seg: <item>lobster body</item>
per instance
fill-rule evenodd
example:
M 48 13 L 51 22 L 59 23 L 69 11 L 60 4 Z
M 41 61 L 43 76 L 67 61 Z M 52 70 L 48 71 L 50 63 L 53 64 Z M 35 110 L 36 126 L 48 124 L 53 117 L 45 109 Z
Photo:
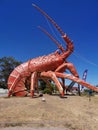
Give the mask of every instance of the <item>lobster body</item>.
M 41 78 L 45 80 L 47 84 L 51 84 L 47 81 L 51 80 L 55 83 L 61 95 L 64 96 L 64 92 L 63 85 L 64 87 L 64 82 L 63 82 L 65 78 L 71 80 L 87 87 L 93 90 L 98 91 L 98 89 L 95 87 L 87 83 L 80 79 L 79 80 L 79 76 L 73 64 L 66 61 L 67 58 L 72 54 L 74 50 L 74 46 L 72 41 L 69 38 L 55 22 L 42 10 L 37 6 L 33 4 L 33 6 L 45 16 L 56 28 L 60 33 L 63 39 L 66 43 L 66 51 L 60 44 L 45 30 L 41 28 L 40 29 L 45 33 L 46 33 L 51 40 L 56 43 L 61 52 L 60 54 L 58 51 L 56 51 L 46 56 L 41 56 L 37 58 L 32 59 L 20 65 L 13 70 L 8 79 L 8 87 L 9 91 L 8 96 L 12 95 L 17 96 L 26 96 L 28 93 L 26 89 L 25 84 L 27 78 L 30 77 L 31 86 L 30 87 L 31 95 L 33 98 L 34 94 L 34 90 L 39 78 Z M 73 75 L 63 74 L 63 73 L 67 68 L 71 73 Z M 62 79 L 62 83 L 59 82 L 58 78 L 60 78 Z M 47 80 L 48 79 L 50 80 Z
M 36 72 L 50 71 L 48 70 L 55 71 L 55 69 L 61 65 L 64 61 L 58 52 L 54 52 L 56 53 L 53 53 L 49 55 L 36 58 L 31 60 L 29 64 L 29 68 L 31 72 L 38 71 Z
M 26 89 L 24 83 L 26 78 L 30 76 L 32 74 L 30 73 L 36 72 L 51 71 L 49 70 L 54 71 L 64 62 L 64 61 L 60 54 L 57 51 L 53 53 L 46 56 L 41 56 L 37 58 L 32 59 L 20 65 L 13 70 L 9 77 L 8 82 L 8 87 L 11 92 L 12 90 L 11 94 L 12 93 L 14 94 L 18 92 L 18 94 L 18 95 L 22 95 L 19 92 L 20 91 L 24 91 Z M 25 92 L 21 92 L 23 93 L 22 96 L 23 96 L 27 93 Z

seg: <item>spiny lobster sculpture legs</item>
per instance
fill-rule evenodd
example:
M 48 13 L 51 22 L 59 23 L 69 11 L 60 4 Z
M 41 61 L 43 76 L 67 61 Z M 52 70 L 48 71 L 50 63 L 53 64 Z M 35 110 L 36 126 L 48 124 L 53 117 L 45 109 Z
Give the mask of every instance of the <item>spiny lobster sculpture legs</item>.
M 79 78 L 78 74 L 73 64 L 66 61 L 66 59 L 70 56 L 74 49 L 74 46 L 72 42 L 68 37 L 54 21 L 42 10 L 37 6 L 33 4 L 33 6 L 45 16 L 56 28 L 60 33 L 62 37 L 66 43 L 66 51 L 61 45 L 61 44 L 52 37 L 47 31 L 42 28 L 40 28 L 43 32 L 47 34 L 51 40 L 53 40 L 57 45 L 61 52 L 60 54 L 58 51 L 57 51 L 46 56 L 42 56 L 37 58 L 32 59 L 20 65 L 13 70 L 8 79 L 8 87 L 9 91 L 8 96 L 14 95 L 15 96 L 26 96 L 28 93 L 25 86 L 25 82 L 28 77 L 31 77 L 31 86 L 30 88 L 32 98 L 34 95 L 34 91 L 35 87 L 37 84 L 39 78 L 44 79 L 48 84 L 48 80 L 51 79 L 56 85 L 61 95 L 64 96 L 63 88 L 58 78 L 65 79 L 69 79 L 82 85 L 87 87 L 87 88 L 91 89 L 95 91 L 98 91 L 98 88 L 95 87 L 87 83 L 80 79 Z M 71 75 L 67 74 L 64 74 L 64 73 L 67 68 L 72 74 Z

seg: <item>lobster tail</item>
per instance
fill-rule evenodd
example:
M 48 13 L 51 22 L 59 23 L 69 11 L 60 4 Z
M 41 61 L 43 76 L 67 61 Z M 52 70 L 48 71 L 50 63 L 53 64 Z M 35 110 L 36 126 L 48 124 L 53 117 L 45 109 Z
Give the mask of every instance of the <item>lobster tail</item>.
M 18 96 L 26 96 L 27 94 L 26 88 L 25 85 L 25 81 L 26 77 L 30 75 L 30 73 L 28 71 L 28 66 L 29 62 L 25 62 L 27 63 L 24 63 L 18 66 L 13 70 L 8 79 L 8 83 L 7 83 L 9 91 L 8 95 L 10 98 L 11 95 Z

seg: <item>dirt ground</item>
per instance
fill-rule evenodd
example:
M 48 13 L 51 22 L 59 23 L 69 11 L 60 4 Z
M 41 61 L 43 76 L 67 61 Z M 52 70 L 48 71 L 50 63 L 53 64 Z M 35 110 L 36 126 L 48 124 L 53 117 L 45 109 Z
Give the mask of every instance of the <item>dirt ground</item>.
M 70 130 L 66 128 L 62 128 L 52 127 L 46 127 L 48 128 L 44 127 L 38 128 L 24 127 L 8 127 L 4 128 L 1 128 L 0 130 L 18 130 L 16 129 L 21 130 Z
M 70 96 L 68 95 L 64 97 L 66 98 L 61 98 L 57 95 L 45 95 L 42 97 L 38 98 L 22 97 L 12 97 L 8 98 L 0 97 L 0 129 L 4 127 L 18 127 L 45 128 L 49 128 L 53 127 L 58 128 L 62 128 L 70 130 L 98 130 L 98 96 L 92 96 L 90 101 L 88 96 Z M 44 97 L 45 100 L 43 102 L 43 97 Z

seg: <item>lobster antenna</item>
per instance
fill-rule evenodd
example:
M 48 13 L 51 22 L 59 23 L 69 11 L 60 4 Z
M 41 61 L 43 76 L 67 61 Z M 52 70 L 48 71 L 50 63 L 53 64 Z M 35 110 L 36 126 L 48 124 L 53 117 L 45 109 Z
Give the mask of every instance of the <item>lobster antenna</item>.
M 52 21 L 52 18 L 49 16 L 41 9 L 36 5 L 34 4 L 31 5 L 33 6 L 39 11 L 51 22 L 53 22 L 51 23 L 55 26 L 62 36 L 66 35 L 65 34 L 62 30 L 56 23 L 53 19 Z
M 63 53 L 65 51 L 61 44 L 59 44 L 59 42 L 50 34 L 43 28 L 39 26 L 37 27 L 46 34 L 58 47 Z
M 74 48 L 73 42 L 69 39 L 69 38 L 62 30 L 56 23 L 53 19 L 52 21 L 52 18 L 45 13 L 44 11 L 34 4 L 32 4 L 35 8 L 45 16 L 56 28 L 60 33 L 62 37 L 64 40 L 65 41 L 66 41 L 67 46 L 66 50 L 70 50 L 70 53 L 69 51 L 68 56 L 73 52 Z

